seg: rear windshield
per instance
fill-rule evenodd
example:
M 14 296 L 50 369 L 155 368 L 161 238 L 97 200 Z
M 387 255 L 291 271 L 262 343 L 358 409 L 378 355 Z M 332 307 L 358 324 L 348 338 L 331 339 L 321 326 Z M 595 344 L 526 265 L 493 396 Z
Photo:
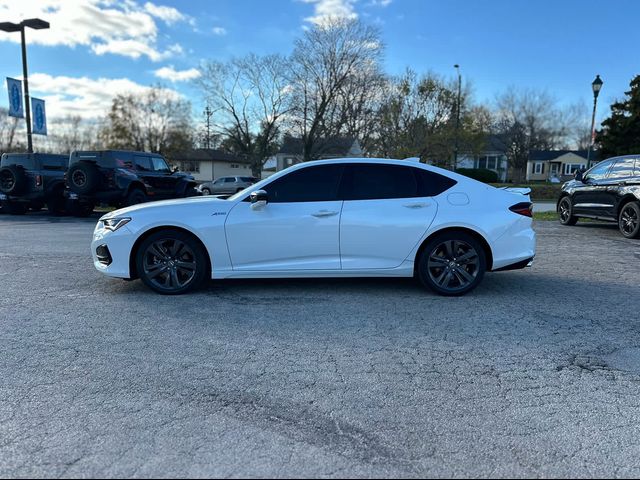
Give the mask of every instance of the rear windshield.
M 4 154 L 0 162 L 0 166 L 6 166 L 15 164 L 23 166 L 26 170 L 33 170 L 36 168 L 35 161 L 32 157 L 28 155 L 10 154 Z

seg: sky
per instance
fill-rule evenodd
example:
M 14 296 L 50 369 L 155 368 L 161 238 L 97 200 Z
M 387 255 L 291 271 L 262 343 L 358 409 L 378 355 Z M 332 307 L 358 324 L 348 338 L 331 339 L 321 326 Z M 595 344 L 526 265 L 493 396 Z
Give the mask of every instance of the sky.
M 379 28 L 385 47 L 384 65 L 388 74 L 401 74 L 408 66 L 419 73 L 429 71 L 454 78 L 456 62 L 465 82 L 470 82 L 476 102 L 490 102 L 507 87 L 544 89 L 562 104 L 583 103 L 592 106 L 591 83 L 598 73 L 605 82 L 598 102 L 598 119 L 606 117 L 611 102 L 622 97 L 632 78 L 640 73 L 640 0 L 475 0 L 75 0 L 0 0 L 0 21 L 16 21 L 37 17 L 51 22 L 50 30 L 27 30 L 30 94 L 46 100 L 49 119 L 71 114 L 93 119 L 104 115 L 116 93 L 136 92 L 160 83 L 192 102 L 195 115 L 202 110 L 202 98 L 193 84 L 200 64 L 208 60 L 224 60 L 249 53 L 290 53 L 295 39 L 326 15 L 356 18 Z M 19 35 L 0 32 L 0 77 L 22 77 Z M 3 79 L 0 106 L 8 107 L 8 97 Z

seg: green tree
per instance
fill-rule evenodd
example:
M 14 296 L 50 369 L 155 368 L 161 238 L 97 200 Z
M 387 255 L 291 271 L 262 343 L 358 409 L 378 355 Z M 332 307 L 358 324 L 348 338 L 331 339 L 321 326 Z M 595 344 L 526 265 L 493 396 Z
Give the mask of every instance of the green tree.
M 616 102 L 611 105 L 611 116 L 602 122 L 602 129 L 598 132 L 596 140 L 600 147 L 601 158 L 613 156 L 629 154 L 634 154 L 640 152 L 640 74 L 630 82 L 631 89 L 625 93 L 627 97 L 624 101 L 620 101 Z

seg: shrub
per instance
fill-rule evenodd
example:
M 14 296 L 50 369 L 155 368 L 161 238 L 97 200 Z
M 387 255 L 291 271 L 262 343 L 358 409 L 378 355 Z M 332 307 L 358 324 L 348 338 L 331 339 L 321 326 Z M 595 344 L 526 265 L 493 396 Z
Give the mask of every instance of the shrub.
M 479 181 L 486 183 L 494 183 L 498 182 L 498 174 L 492 170 L 486 169 L 480 169 L 460 168 L 455 171 L 460 174 Z

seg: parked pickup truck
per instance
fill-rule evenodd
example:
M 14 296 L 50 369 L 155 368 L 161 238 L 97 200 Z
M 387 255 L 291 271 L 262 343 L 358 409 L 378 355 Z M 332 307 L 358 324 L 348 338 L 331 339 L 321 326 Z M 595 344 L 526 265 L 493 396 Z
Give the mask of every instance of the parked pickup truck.
M 64 175 L 68 166 L 69 157 L 65 155 L 44 154 L 36 153 L 4 153 L 0 160 L 0 201 L 4 210 L 12 214 L 25 214 L 30 208 L 39 210 L 46 204 L 50 212 L 54 214 L 63 214 L 67 205 L 64 195 Z

